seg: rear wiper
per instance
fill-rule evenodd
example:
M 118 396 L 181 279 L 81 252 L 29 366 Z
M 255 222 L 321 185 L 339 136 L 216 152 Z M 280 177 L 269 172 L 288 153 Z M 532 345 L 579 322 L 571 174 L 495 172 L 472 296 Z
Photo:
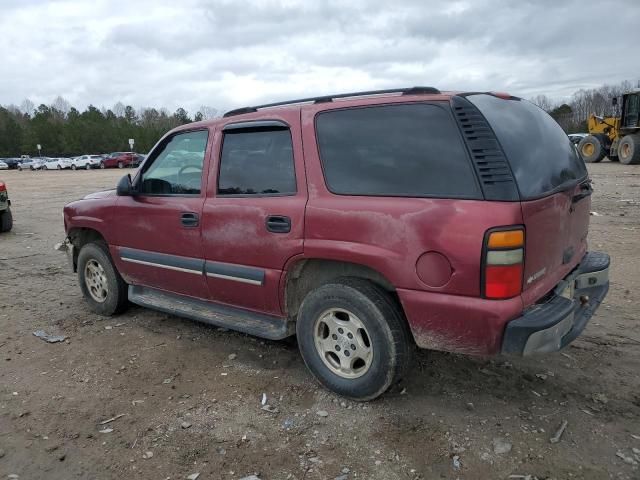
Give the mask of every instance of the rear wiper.
M 593 194 L 593 189 L 591 185 L 591 178 L 580 184 L 580 193 L 573 196 L 572 199 L 572 203 L 576 203 L 585 198 Z

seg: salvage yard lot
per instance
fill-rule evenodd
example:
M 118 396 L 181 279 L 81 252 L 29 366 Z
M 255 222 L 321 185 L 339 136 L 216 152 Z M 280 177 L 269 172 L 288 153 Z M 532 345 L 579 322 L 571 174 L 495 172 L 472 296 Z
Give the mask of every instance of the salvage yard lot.
M 430 478 L 506 479 L 516 475 L 555 479 L 640 478 L 640 331 L 638 324 L 640 277 L 640 168 L 607 163 L 588 165 L 595 185 L 589 244 L 612 255 L 611 291 L 582 336 L 563 352 L 537 358 L 475 358 L 436 352 L 420 352 L 411 375 L 379 400 L 364 405 L 341 399 L 318 386 L 306 370 L 293 342 L 270 342 L 133 306 L 122 316 L 106 319 L 90 313 L 63 255 L 52 249 L 63 238 L 62 205 L 93 191 L 113 187 L 123 172 L 115 169 L 80 172 L 1 172 L 13 203 L 14 230 L 0 239 L 0 479 L 15 473 L 22 479 L 116 478 L 183 479 L 200 472 L 199 479 L 236 479 L 256 473 L 261 479 L 401 479 Z M 67 342 L 50 344 L 32 334 L 38 330 L 68 336 Z M 565 419 L 569 423 L 558 443 L 549 442 Z M 263 392 L 270 408 L 262 409 Z

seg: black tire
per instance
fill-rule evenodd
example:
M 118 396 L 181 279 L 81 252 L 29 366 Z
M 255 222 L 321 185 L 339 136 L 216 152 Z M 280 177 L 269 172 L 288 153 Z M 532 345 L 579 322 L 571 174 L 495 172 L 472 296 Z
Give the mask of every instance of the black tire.
M 62 170 L 62 169 L 61 165 L 57 165 L 57 170 Z
M 605 147 L 602 138 L 598 135 L 588 135 L 579 142 L 578 147 L 578 152 L 586 163 L 599 163 L 606 155 Z
M 100 169 L 104 169 L 106 168 L 104 162 L 100 162 L 99 167 Z
M 118 162 L 117 167 L 120 169 L 124 168 L 124 164 L 122 162 Z
M 90 164 L 88 162 L 85 166 L 86 171 L 87 170 L 90 170 L 91 168 Z
M 71 167 L 72 170 L 76 170 L 76 168 L 77 168 L 75 164 L 72 164 Z
M 410 365 L 415 347 L 403 314 L 397 303 L 385 290 L 366 280 L 355 278 L 344 277 L 335 280 L 312 291 L 306 296 L 300 308 L 296 326 L 297 339 L 301 354 L 308 368 L 322 385 L 338 394 L 356 401 L 366 401 L 374 399 L 384 393 L 389 387 L 398 382 Z M 332 309 L 345 310 L 355 315 L 364 326 L 372 353 L 372 360 L 365 372 L 356 378 L 346 378 L 329 369 L 316 345 L 316 330 L 323 324 L 320 320 L 322 313 Z M 347 356 L 348 346 L 343 345 L 342 353 Z M 327 330 L 327 340 L 331 341 Z M 332 349 L 328 354 L 335 355 Z M 346 340 L 347 344 L 353 340 Z
M 45 164 L 42 168 L 44 170 L 48 170 L 48 168 Z
M 640 164 L 640 134 L 630 134 L 623 137 L 618 144 L 618 156 L 620 163 L 627 165 L 636 164 Z
M 7 232 L 11 231 L 13 224 L 12 212 L 9 207 L 0 214 L 0 232 Z
M 23 170 L 22 166 L 18 166 L 18 170 L 20 171 L 24 171 Z
M 128 304 L 128 298 L 127 293 L 128 287 L 113 264 L 111 257 L 105 244 L 103 243 L 90 243 L 83 245 L 78 255 L 77 268 L 79 281 L 82 292 L 91 310 L 99 315 L 108 316 L 120 313 L 125 310 Z M 98 301 L 89 290 L 87 283 L 86 274 L 85 270 L 89 262 L 96 262 L 102 267 L 106 281 L 106 294 L 104 300 Z

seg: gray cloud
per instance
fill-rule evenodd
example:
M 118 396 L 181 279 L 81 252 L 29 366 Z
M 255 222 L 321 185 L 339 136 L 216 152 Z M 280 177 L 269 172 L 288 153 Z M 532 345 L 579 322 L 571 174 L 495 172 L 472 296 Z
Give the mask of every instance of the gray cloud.
M 170 111 L 182 105 L 192 112 L 205 103 L 223 109 L 245 104 L 342 91 L 414 85 L 432 85 L 445 89 L 501 90 L 527 97 L 542 93 L 561 99 L 576 90 L 626 80 L 638 81 L 637 59 L 622 46 L 639 44 L 640 3 L 633 0 L 610 2 L 606 12 L 619 12 L 615 17 L 606 16 L 601 2 L 584 0 L 554 1 L 408 1 L 258 0 L 243 2 L 232 1 L 104 0 L 0 0 L 0 104 L 20 103 L 26 97 L 37 103 L 49 103 L 60 94 L 75 105 L 110 106 L 119 101 L 137 106 L 166 106 Z

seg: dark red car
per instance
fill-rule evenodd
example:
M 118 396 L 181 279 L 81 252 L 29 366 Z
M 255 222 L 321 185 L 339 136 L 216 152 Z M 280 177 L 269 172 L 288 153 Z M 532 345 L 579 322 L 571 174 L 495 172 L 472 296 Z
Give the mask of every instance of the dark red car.
M 136 163 L 138 158 L 138 154 L 131 152 L 115 152 L 108 155 L 100 164 L 100 168 L 120 168 L 131 167 Z
M 90 309 L 105 316 L 121 312 L 129 302 L 271 339 L 280 339 L 296 334 L 305 363 L 322 384 L 340 394 L 360 400 L 376 398 L 407 371 L 414 346 L 477 355 L 545 353 L 562 349 L 580 334 L 608 291 L 609 256 L 587 250 L 587 238 L 592 189 L 585 165 L 556 121 L 529 101 L 503 94 L 441 92 L 428 86 L 405 89 L 345 94 L 237 109 L 216 120 L 182 126 L 170 132 L 156 145 L 135 177 L 125 176 L 115 190 L 96 193 L 65 207 L 66 248 Z

